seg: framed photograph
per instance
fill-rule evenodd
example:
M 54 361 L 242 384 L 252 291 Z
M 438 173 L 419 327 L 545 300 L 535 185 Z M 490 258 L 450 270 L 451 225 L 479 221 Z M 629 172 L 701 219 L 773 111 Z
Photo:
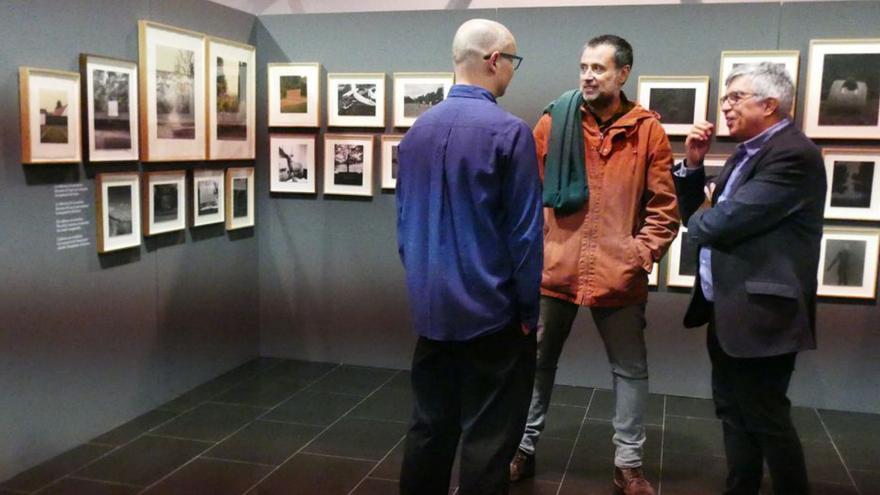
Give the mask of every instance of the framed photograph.
M 205 45 L 204 34 L 142 20 L 139 21 L 140 137 L 141 161 L 165 161 L 204 160 L 206 155 Z
M 796 50 L 763 50 L 761 51 L 722 51 L 721 56 L 719 82 L 719 97 L 725 94 L 725 82 L 728 76 L 737 68 L 742 65 L 769 62 L 785 68 L 791 78 L 795 88 L 794 94 L 797 95 L 797 89 L 800 52 Z M 729 136 L 730 132 L 719 104 L 717 110 L 715 133 L 718 136 Z M 793 101 L 791 117 L 795 116 L 796 101 Z
M 255 48 L 250 45 L 209 37 L 207 43 L 208 77 L 208 159 L 255 159 L 255 109 L 256 71 Z
M 62 163 L 81 163 L 80 112 L 80 77 L 78 73 L 26 67 L 21 67 L 19 71 L 20 93 L 20 108 L 22 163 L 27 164 Z
M 828 187 L 825 208 L 825 218 L 834 219 L 880 221 L 880 148 L 868 149 L 833 149 L 823 149 Z
M 361 134 L 344 135 L 340 134 L 325 134 L 324 139 L 324 194 L 368 196 L 373 196 L 373 150 L 374 136 Z
M 664 129 L 668 135 L 687 135 L 694 123 L 705 120 L 707 115 L 709 86 L 709 76 L 640 76 L 638 87 L 638 100 L 641 105 L 659 114 Z
M 654 262 L 652 270 L 648 275 L 648 287 L 657 287 L 659 284 L 659 264 Z
M 385 73 L 332 73 L 327 75 L 328 83 L 327 93 L 328 119 L 328 126 L 345 127 L 385 127 Z
M 667 286 L 674 287 L 693 287 L 697 272 L 698 266 L 698 246 L 691 242 L 688 237 L 686 227 L 681 227 L 668 252 L 667 275 Z
M 321 91 L 320 76 L 321 69 L 319 63 L 270 63 L 267 70 L 268 74 L 268 126 L 273 127 L 321 127 L 320 96 Z
M 381 136 L 381 148 L 382 170 L 381 188 L 391 190 L 396 189 L 397 174 L 399 165 L 398 160 L 398 146 L 404 136 L 400 134 L 386 135 Z
M 192 204 L 191 208 L 192 214 L 192 227 L 196 227 L 225 222 L 225 172 L 221 169 L 197 169 L 193 171 L 192 190 Z
M 878 241 L 880 241 L 880 231 L 863 229 L 846 229 L 826 228 L 823 234 L 820 251 L 817 295 L 822 296 L 872 299 L 876 298 L 876 289 L 878 262 Z
M 185 204 L 186 171 L 182 170 L 176 171 L 146 172 L 144 180 L 143 209 L 143 230 L 144 236 L 151 236 L 185 229 L 186 225 Z
M 312 194 L 316 193 L 316 155 L 315 151 L 316 135 L 297 135 L 271 134 L 269 139 L 270 173 L 270 192 L 289 193 L 303 193 Z
M 232 230 L 253 227 L 255 223 L 254 200 L 254 167 L 237 167 L 226 170 L 226 230 Z
M 805 113 L 803 124 L 805 134 L 812 138 L 880 139 L 880 70 L 880 38 L 849 40 L 811 40 L 807 78 Z
M 140 246 L 141 242 L 141 223 L 139 174 L 136 172 L 126 173 L 100 173 L 96 175 L 96 216 L 98 253 L 104 253 Z
M 393 103 L 393 127 L 410 127 L 420 115 L 445 99 L 454 83 L 454 74 L 449 72 L 441 72 L 437 73 L 393 73 L 394 98 Z
M 135 161 L 139 159 L 138 132 L 138 82 L 136 62 L 82 53 L 80 57 L 81 76 L 84 81 L 83 92 L 86 109 L 86 125 L 88 149 L 88 160 L 92 162 Z

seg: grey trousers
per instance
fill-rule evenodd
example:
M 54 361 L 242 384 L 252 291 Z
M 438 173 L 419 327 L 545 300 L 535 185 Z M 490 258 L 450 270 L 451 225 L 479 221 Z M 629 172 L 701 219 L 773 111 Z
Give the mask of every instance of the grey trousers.
M 591 309 L 592 316 L 603 341 L 612 372 L 615 403 L 614 430 L 613 442 L 616 448 L 615 465 L 622 468 L 642 466 L 642 451 L 646 436 L 643 421 L 648 395 L 647 353 L 644 336 L 645 323 L 645 304 L 629 306 L 604 308 L 596 307 Z M 520 443 L 520 449 L 534 455 L 537 442 L 545 425 L 546 414 L 549 406 L 559 358 L 579 308 L 576 304 L 542 295 L 537 337 L 538 341 L 536 374 L 528 417 L 524 435 Z

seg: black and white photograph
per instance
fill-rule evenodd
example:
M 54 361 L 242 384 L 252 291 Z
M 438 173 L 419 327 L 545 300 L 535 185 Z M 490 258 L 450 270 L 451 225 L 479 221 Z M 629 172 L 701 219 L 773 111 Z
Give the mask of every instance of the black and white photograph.
M 357 186 L 363 185 L 364 158 L 364 146 L 359 144 L 336 144 L 333 149 L 334 157 L 334 184 L 338 185 Z
M 373 180 L 373 168 L 374 136 L 365 134 L 324 134 L 324 194 L 330 194 L 372 196 Z
M 693 124 L 693 115 L 696 102 L 696 94 L 697 90 L 694 88 L 662 88 L 656 87 L 650 89 L 650 100 L 651 110 L 659 114 L 661 123 L 674 124 Z
M 159 139 L 185 139 L 189 140 L 195 138 L 195 53 L 189 50 L 157 45 L 156 50 L 157 57 L 156 82 L 156 100 L 158 135 Z
M 119 173 L 99 173 L 95 175 L 96 197 L 96 213 L 97 247 L 98 253 L 105 253 L 139 246 L 141 242 L 141 210 L 139 176 L 138 172 L 121 172 Z
M 178 192 L 176 184 L 157 184 L 153 186 L 153 219 L 154 223 L 170 222 L 176 220 L 179 214 L 178 206 Z
M 880 221 L 880 169 L 880 149 L 836 148 L 823 148 L 828 188 L 825 209 L 825 217 L 833 219 L 876 221 Z
M 307 146 L 305 143 L 291 144 L 286 150 L 284 145 L 277 146 L 277 165 L 279 182 L 288 182 L 292 183 L 307 182 L 311 180 L 306 160 Z
M 755 50 L 751 51 L 741 50 L 726 50 L 721 52 L 720 69 L 718 84 L 720 93 L 725 90 L 724 83 L 733 70 L 747 64 L 769 63 L 785 69 L 791 78 L 795 88 L 795 95 L 797 94 L 798 78 L 798 71 L 800 56 L 799 50 Z M 717 112 L 715 132 L 717 136 L 729 136 L 730 132 L 721 109 L 721 105 L 716 105 Z M 794 118 L 797 101 L 793 101 L 790 117 Z
M 130 235 L 133 231 L 132 200 L 132 186 L 128 185 L 107 186 L 109 228 L 108 235 L 111 238 Z
M 835 161 L 831 186 L 831 196 L 830 205 L 834 207 L 845 207 L 868 208 L 871 204 L 871 196 L 875 163 L 870 161 Z
M 21 115 L 21 163 L 26 164 L 61 163 L 77 163 L 81 161 L 80 100 L 80 73 L 27 67 L 19 67 L 19 88 Z
M 148 172 L 144 174 L 144 182 L 147 195 L 144 216 L 144 235 L 148 236 L 186 229 L 185 202 L 186 173 L 183 169 L 182 170 L 164 171 Z
M 217 57 L 216 93 L 217 131 L 217 138 L 221 140 L 232 140 L 245 141 L 247 137 L 247 63 L 233 59 L 228 61 L 221 57 Z
M 243 177 L 241 178 L 234 178 L 232 182 L 233 207 L 232 212 L 234 218 L 242 218 L 248 216 L 248 179 Z
M 454 74 L 445 72 L 399 72 L 393 74 L 394 99 L 393 104 L 393 127 L 403 128 L 412 126 L 417 118 L 445 99 L 454 82 Z
M 223 169 L 206 168 L 193 170 L 192 175 L 191 209 L 192 227 L 196 227 L 223 222 L 225 219 L 224 196 L 225 174 Z
M 403 137 L 402 134 L 381 135 L 381 144 L 382 182 L 381 186 L 383 190 L 395 190 L 399 165 L 399 144 Z
M 197 213 L 199 216 L 212 215 L 219 212 L 219 205 L 220 191 L 218 181 L 210 179 L 196 180 L 197 208 Z
M 444 88 L 443 84 L 431 83 L 419 83 L 413 82 L 404 85 L 404 116 L 410 118 L 416 118 L 437 104 L 444 100 Z
M 339 84 L 337 90 L 338 114 L 341 116 L 375 116 L 377 113 L 377 84 L 353 84 Z
M 270 134 L 270 162 L 272 166 L 270 172 L 270 191 L 285 193 L 315 193 L 315 143 L 316 137 L 311 135 Z
M 880 230 L 837 227 L 826 227 L 823 235 L 820 253 L 817 294 L 821 296 L 862 298 L 873 299 L 876 295 L 878 256 L 878 246 L 880 239 Z
M 328 84 L 327 95 L 328 126 L 361 127 L 385 127 L 385 73 L 355 74 L 331 73 L 327 75 Z
M 708 76 L 640 76 L 638 84 L 638 101 L 644 107 L 658 114 L 660 122 L 668 135 L 687 135 L 694 123 L 706 119 L 708 104 L 709 80 Z
M 129 92 L 131 81 L 130 74 L 118 71 L 97 69 L 92 71 L 93 89 L 93 96 L 92 100 L 94 125 L 94 141 L 96 150 L 126 150 L 132 148 L 132 141 L 130 111 L 131 96 Z
M 320 117 L 321 72 L 319 63 L 269 63 L 267 67 L 268 87 L 267 96 L 269 127 L 320 127 Z
M 225 182 L 226 192 L 226 230 L 232 230 L 253 227 L 255 223 L 254 198 L 254 167 L 236 167 L 227 169 Z
M 825 285 L 856 287 L 861 286 L 863 282 L 866 241 L 831 239 L 826 242 L 826 254 L 823 268 L 824 272 L 823 279 Z

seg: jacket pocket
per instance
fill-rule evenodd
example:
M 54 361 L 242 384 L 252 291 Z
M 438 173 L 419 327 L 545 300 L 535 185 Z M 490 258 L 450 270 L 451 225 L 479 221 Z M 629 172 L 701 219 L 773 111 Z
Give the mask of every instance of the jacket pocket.
M 760 295 L 768 295 L 782 297 L 792 299 L 798 299 L 800 290 L 798 288 L 785 284 L 773 282 L 757 281 L 745 281 L 745 287 L 747 294 Z

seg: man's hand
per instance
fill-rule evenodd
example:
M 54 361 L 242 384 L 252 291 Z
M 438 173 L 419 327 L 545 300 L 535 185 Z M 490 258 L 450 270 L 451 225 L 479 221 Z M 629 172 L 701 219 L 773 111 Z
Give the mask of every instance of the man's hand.
M 688 133 L 685 143 L 687 165 L 692 166 L 696 166 L 702 163 L 703 159 L 710 149 L 710 140 L 714 132 L 714 125 L 706 120 L 695 124 Z

